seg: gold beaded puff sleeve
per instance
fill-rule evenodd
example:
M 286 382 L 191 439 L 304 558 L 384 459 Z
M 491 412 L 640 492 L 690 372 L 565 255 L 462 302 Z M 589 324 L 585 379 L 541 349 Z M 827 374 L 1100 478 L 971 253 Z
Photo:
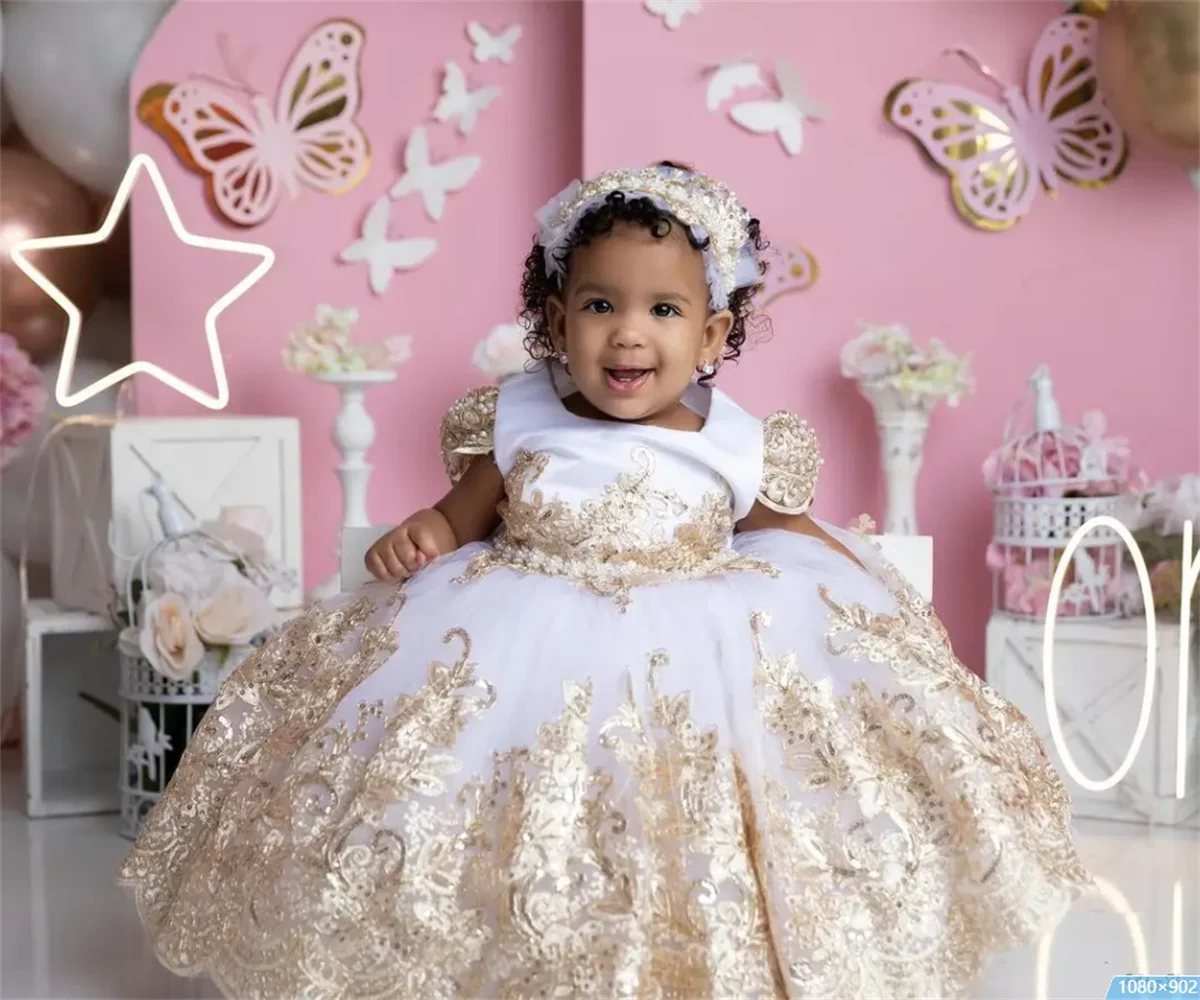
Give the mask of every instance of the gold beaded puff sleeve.
M 807 512 L 813 501 L 818 474 L 823 461 L 817 436 L 805 421 L 786 411 L 778 411 L 763 420 L 763 472 L 758 499 L 764 506 L 782 514 L 799 515 Z
M 492 451 L 498 389 L 492 385 L 471 390 L 450 406 L 443 418 L 440 427 L 440 447 L 446 471 L 452 483 L 457 483 L 475 456 L 487 454 Z

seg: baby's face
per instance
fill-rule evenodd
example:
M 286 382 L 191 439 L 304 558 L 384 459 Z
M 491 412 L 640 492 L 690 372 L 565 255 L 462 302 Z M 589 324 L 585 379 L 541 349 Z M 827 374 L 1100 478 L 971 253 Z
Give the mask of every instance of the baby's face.
M 711 314 L 703 258 L 677 225 L 661 239 L 635 224 L 618 223 L 610 233 L 574 250 L 570 260 L 568 283 L 562 296 L 551 300 L 548 317 L 557 350 L 567 352 L 571 375 L 585 399 L 603 414 L 624 421 L 648 421 L 675 408 L 700 364 L 719 361 L 732 318 L 730 312 Z

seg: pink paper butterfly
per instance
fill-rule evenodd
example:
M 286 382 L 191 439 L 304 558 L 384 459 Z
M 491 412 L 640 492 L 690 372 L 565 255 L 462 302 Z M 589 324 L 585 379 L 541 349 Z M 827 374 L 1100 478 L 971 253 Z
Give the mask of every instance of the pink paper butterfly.
M 1001 231 L 1015 225 L 1032 207 L 1039 179 L 1048 194 L 1055 197 L 1059 178 L 1088 188 L 1110 183 L 1122 171 L 1128 156 L 1128 141 L 1100 96 L 1096 71 L 1096 19 L 1081 14 L 1057 17 L 1043 30 L 1030 62 L 1025 92 L 999 80 L 966 49 L 953 50 L 1003 87 L 1004 106 L 964 86 L 926 80 L 905 80 L 895 86 L 884 101 L 885 118 L 912 136 L 932 160 L 950 174 L 953 202 L 965 219 L 982 230 Z
M 186 165 L 207 177 L 209 198 L 215 208 L 232 223 L 248 227 L 260 224 L 274 212 L 283 189 L 296 198 L 301 183 L 320 193 L 337 194 L 353 188 L 365 175 L 371 158 L 367 138 L 354 119 L 362 103 L 359 70 L 366 32 L 355 22 L 337 18 L 318 25 L 295 53 L 282 80 L 273 111 L 266 97 L 238 79 L 233 88 L 249 94 L 249 110 L 230 98 L 216 82 L 200 77 L 165 88 L 162 84 L 148 89 L 139 102 L 139 117 L 163 136 Z
M 820 273 L 817 260 L 807 249 L 798 246 L 794 249 L 787 251 L 781 259 L 772 260 L 763 281 L 765 298 L 758 307 L 765 312 L 768 307 L 782 297 L 808 289 L 815 283 Z

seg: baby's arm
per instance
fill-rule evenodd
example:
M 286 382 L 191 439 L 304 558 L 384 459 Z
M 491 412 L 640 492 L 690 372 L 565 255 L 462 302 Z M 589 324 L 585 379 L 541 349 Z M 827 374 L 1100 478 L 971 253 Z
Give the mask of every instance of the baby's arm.
M 738 532 L 773 529 L 788 531 L 816 538 L 834 550 L 851 560 L 862 569 L 862 564 L 849 549 L 818 526 L 808 514 L 791 515 L 775 511 L 760 502 L 756 502 L 749 514 L 737 524 Z
M 848 548 L 819 527 L 807 513 L 813 501 L 819 471 L 823 461 L 817 436 L 805 421 L 790 412 L 780 411 L 763 420 L 763 474 L 758 497 L 750 511 L 736 526 L 736 531 L 782 530 L 814 537 L 861 567 L 861 563 Z
M 504 496 L 503 478 L 493 456 L 493 439 L 498 391 L 495 386 L 473 389 L 455 402 L 444 415 L 440 427 L 441 453 L 453 488 L 432 507 L 418 512 L 376 542 L 366 554 L 366 566 L 375 577 L 382 580 L 405 579 L 435 559 L 469 543 L 489 539 L 500 523 L 498 507 Z
M 504 495 L 503 478 L 491 454 L 474 457 L 460 478 L 446 495 L 432 507 L 417 512 L 375 542 L 368 551 L 365 561 L 368 570 L 379 580 L 403 580 L 434 560 L 472 542 L 487 540 L 499 525 L 498 506 Z

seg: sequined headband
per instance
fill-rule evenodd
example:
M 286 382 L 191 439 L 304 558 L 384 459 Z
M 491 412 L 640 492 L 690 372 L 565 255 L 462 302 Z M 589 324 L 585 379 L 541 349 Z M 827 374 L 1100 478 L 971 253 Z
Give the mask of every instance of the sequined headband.
M 647 199 L 688 226 L 696 241 L 710 241 L 704 253 L 711 308 L 724 310 L 733 291 L 760 281 L 759 259 L 749 233 L 750 215 L 727 186 L 704 175 L 669 166 L 608 170 L 588 182 L 574 181 L 537 213 L 539 243 L 543 248 L 547 276 L 566 277 L 563 252 L 581 219 L 615 192 Z

